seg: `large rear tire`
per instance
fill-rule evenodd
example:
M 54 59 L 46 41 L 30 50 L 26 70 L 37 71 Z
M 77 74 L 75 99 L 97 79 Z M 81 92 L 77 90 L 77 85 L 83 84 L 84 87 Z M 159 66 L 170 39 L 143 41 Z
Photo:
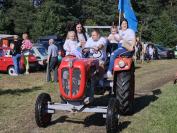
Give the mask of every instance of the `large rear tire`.
M 35 116 L 36 124 L 40 127 L 46 127 L 50 124 L 51 120 L 52 114 L 47 113 L 47 108 L 48 102 L 51 102 L 51 98 L 49 94 L 45 93 L 41 93 L 37 98 L 35 106 Z
M 134 69 L 132 66 L 132 69 L 128 71 L 124 71 L 118 72 L 116 76 L 117 76 L 115 85 L 115 89 L 116 97 L 118 101 L 119 105 L 119 109 L 120 113 L 124 115 L 127 114 L 132 114 L 133 112 L 133 106 L 134 96 L 135 82 L 134 73 Z
M 111 98 L 109 101 L 107 110 L 106 121 L 106 127 L 107 133 L 116 133 L 118 128 L 119 115 L 118 112 L 119 112 L 118 110 L 118 106 L 119 106 L 116 98 Z

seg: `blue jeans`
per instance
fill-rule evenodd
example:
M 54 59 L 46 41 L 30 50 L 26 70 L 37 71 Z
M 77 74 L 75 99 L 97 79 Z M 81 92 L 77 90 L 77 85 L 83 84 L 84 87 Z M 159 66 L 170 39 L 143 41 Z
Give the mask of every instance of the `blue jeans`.
M 112 71 L 113 70 L 114 62 L 114 61 L 117 57 L 118 56 L 121 54 L 124 56 L 131 56 L 129 57 L 133 56 L 133 52 L 129 52 L 123 47 L 119 46 L 118 49 L 117 49 L 111 54 L 110 59 L 108 70 L 108 71 Z M 124 53 L 125 52 L 127 53 Z M 123 53 L 125 54 L 122 54 Z
M 14 56 L 12 56 L 14 65 L 15 73 L 18 74 L 20 73 L 20 60 L 21 54 L 17 54 Z

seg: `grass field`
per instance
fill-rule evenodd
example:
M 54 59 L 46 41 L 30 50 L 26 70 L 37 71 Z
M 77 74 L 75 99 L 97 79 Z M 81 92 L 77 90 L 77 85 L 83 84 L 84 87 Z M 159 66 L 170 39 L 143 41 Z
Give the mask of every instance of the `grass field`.
M 176 133 L 177 129 L 177 85 L 175 86 L 171 84 L 173 83 L 170 83 L 164 86 L 163 86 L 161 90 L 155 90 L 153 95 L 146 96 L 146 99 L 151 99 L 152 102 L 143 110 L 138 113 L 135 114 L 127 120 L 128 125 L 129 124 L 128 128 L 124 129 L 123 133 Z
M 33 73 L 28 76 L 22 75 L 18 77 L 11 77 L 5 74 L 0 74 L 0 133 L 64 133 L 105 133 L 105 122 L 100 115 L 96 114 L 87 113 L 71 114 L 72 113 L 59 112 L 53 116 L 52 123 L 49 127 L 45 128 L 38 128 L 35 123 L 34 116 L 34 106 L 36 97 L 42 92 L 48 92 L 51 96 L 54 101 L 60 101 L 59 97 L 58 88 L 58 84 L 54 83 L 45 83 L 45 73 L 39 72 L 41 73 Z M 175 86 L 168 82 L 164 87 L 162 83 L 165 83 L 171 79 L 166 80 L 170 75 L 175 73 L 174 70 L 177 70 L 177 65 L 173 66 L 177 63 L 176 59 L 171 61 L 153 62 L 148 64 L 140 65 L 136 72 L 136 79 L 140 93 L 137 92 L 135 102 L 135 114 L 132 116 L 121 117 L 119 128 L 123 133 L 175 133 L 177 130 L 177 89 L 177 85 Z M 148 91 L 145 82 L 143 78 L 147 80 L 146 82 L 151 85 L 152 88 Z M 155 80 L 158 81 L 159 87 L 157 87 L 157 84 L 153 85 Z M 160 70 L 164 69 L 164 73 Z M 151 75 L 151 78 L 148 76 Z M 140 75 L 143 74 L 144 76 Z

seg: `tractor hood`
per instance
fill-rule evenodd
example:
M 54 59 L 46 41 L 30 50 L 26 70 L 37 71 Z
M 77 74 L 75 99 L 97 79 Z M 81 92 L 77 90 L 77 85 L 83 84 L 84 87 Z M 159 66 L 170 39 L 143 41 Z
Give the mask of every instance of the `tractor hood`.
M 84 96 L 86 85 L 87 80 L 89 75 L 90 68 L 93 66 L 99 67 L 99 62 L 97 59 L 91 58 L 83 58 L 79 59 L 75 57 L 68 56 L 68 57 L 63 58 L 59 68 L 58 71 L 59 87 L 62 97 L 68 100 L 75 100 L 82 99 Z

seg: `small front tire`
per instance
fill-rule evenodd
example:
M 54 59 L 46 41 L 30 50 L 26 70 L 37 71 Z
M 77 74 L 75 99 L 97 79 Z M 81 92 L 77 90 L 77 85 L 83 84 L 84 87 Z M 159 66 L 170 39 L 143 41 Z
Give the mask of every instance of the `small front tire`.
M 36 124 L 40 127 L 46 127 L 50 124 L 51 120 L 52 114 L 47 113 L 48 106 L 47 108 L 48 102 L 51 102 L 51 98 L 49 94 L 45 93 L 41 93 L 37 98 L 35 105 L 35 116 Z
M 118 126 L 119 116 L 118 112 L 119 114 L 118 108 L 119 104 L 118 106 L 118 102 L 116 98 L 111 98 L 109 101 L 107 110 L 106 121 L 106 127 L 107 133 L 116 133 L 118 128 L 117 128 Z

